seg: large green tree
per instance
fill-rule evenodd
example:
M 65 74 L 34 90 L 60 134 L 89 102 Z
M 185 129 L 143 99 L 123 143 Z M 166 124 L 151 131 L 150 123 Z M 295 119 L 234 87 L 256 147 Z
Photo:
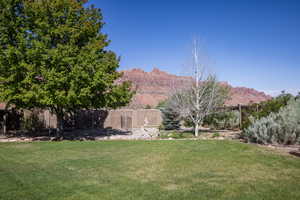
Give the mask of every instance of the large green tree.
M 104 24 L 100 9 L 85 5 L 86 1 L 82 0 L 0 0 L 0 86 L 1 100 L 21 108 L 31 109 L 35 107 L 49 109 L 58 116 L 58 131 L 63 131 L 63 117 L 66 112 L 72 112 L 79 109 L 104 108 L 115 108 L 126 105 L 131 100 L 130 84 L 126 82 L 120 83 L 116 81 L 121 75 L 117 70 L 119 64 L 119 60 L 115 53 L 106 49 L 109 44 L 108 36 L 100 32 Z

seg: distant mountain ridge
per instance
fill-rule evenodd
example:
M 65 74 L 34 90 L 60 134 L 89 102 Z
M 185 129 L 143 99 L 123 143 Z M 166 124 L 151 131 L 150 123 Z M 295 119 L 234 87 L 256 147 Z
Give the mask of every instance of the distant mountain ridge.
M 150 72 L 146 72 L 140 69 L 136 68 L 135 69 L 127 70 L 122 71 L 123 75 L 121 81 L 129 80 L 133 83 L 133 87 L 136 91 L 136 95 L 134 96 L 132 101 L 129 107 L 135 108 L 139 108 L 144 107 L 148 105 L 154 107 L 160 102 L 167 99 L 173 87 L 184 87 L 184 85 L 192 81 L 192 77 L 184 76 L 179 76 L 168 73 L 155 68 Z M 251 103 L 257 103 L 268 100 L 272 98 L 271 96 L 267 95 L 263 92 L 260 92 L 254 89 L 243 87 L 233 87 L 226 82 L 221 82 L 221 84 L 227 85 L 230 89 L 230 93 L 231 99 L 226 101 L 226 105 L 230 106 L 234 106 L 239 104 L 243 105 L 247 105 Z

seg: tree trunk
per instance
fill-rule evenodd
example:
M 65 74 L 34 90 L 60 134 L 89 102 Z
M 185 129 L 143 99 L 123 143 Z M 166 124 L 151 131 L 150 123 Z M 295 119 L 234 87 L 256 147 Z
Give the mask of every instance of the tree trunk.
M 6 112 L 3 116 L 3 134 L 6 135 L 7 131 L 7 116 Z
M 197 123 L 196 122 L 195 127 L 194 133 L 197 138 L 199 134 L 199 124 Z
M 56 130 L 57 134 L 58 137 L 62 137 L 64 132 L 64 118 L 63 120 L 64 116 L 63 113 L 59 113 L 55 114 L 57 115 L 57 126 Z
M 242 128 L 242 108 L 240 104 L 238 105 L 239 109 L 239 127 L 241 131 Z

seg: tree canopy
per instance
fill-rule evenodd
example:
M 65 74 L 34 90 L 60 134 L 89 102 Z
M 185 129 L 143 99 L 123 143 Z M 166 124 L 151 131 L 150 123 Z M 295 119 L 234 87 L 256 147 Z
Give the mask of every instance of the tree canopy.
M 19 108 L 32 108 L 36 107 L 49 109 L 61 118 L 64 112 L 71 112 L 78 109 L 87 108 L 114 108 L 125 105 L 131 100 L 130 83 L 126 82 L 120 83 L 116 81 L 122 74 L 116 71 L 119 66 L 119 59 L 114 52 L 106 49 L 110 42 L 105 34 L 100 32 L 104 24 L 102 15 L 100 10 L 92 6 L 86 6 L 84 0 L 6 0 L 0 2 L 0 83 L 1 101 L 14 105 Z

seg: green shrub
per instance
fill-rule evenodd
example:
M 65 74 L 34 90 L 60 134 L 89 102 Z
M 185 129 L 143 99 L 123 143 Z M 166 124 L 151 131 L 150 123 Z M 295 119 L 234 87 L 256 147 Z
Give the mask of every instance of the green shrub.
M 161 128 L 163 126 L 164 130 L 178 130 L 180 127 L 180 118 L 179 113 L 174 110 L 168 103 L 169 102 L 162 102 L 164 103 L 160 103 L 158 107 L 161 111 L 162 112 L 162 116 L 163 120 Z
M 160 134 L 160 138 L 165 139 L 169 138 L 178 139 L 191 138 L 195 137 L 194 136 L 193 132 L 191 132 L 185 131 L 187 132 L 171 131 L 172 132 L 168 131 L 164 131 L 166 132 L 161 132 Z
M 288 105 L 280 109 L 278 113 L 272 113 L 266 117 L 261 117 L 263 118 L 257 120 L 251 116 L 250 120 L 252 125 L 245 129 L 243 133 L 243 137 L 249 142 L 259 143 L 266 144 L 293 144 L 300 143 L 300 99 L 291 99 L 288 103 Z
M 220 137 L 220 133 L 216 132 L 215 134 L 214 132 L 212 136 L 213 138 Z
M 145 109 L 152 109 L 152 107 L 151 106 L 147 104 L 145 107 Z
M 283 92 L 282 93 L 282 94 L 277 97 L 267 101 L 250 105 L 242 108 L 242 128 L 243 130 L 247 128 L 252 124 L 253 120 L 251 120 L 251 118 L 260 119 L 264 117 L 266 117 L 272 113 L 278 113 L 281 108 L 286 106 L 289 101 L 289 100 L 293 98 L 293 95 Z
M 217 129 L 234 129 L 239 127 L 239 116 L 240 116 L 238 111 L 229 111 L 227 112 L 223 112 L 212 114 L 206 117 L 205 117 L 203 125 L 205 126 L 209 126 L 210 128 Z

